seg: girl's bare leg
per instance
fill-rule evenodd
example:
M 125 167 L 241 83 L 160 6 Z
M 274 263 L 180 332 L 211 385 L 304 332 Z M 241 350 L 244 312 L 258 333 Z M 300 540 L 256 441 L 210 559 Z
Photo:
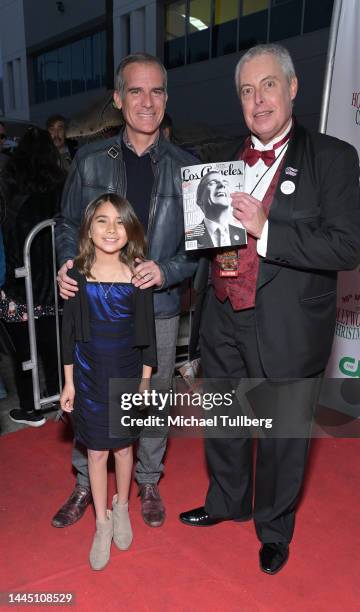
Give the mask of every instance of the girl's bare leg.
M 88 449 L 88 464 L 90 481 L 92 494 L 95 508 L 96 518 L 99 522 L 105 522 L 107 519 L 107 463 L 109 452 L 108 450 L 104 450 L 100 451 Z
M 116 478 L 119 504 L 126 504 L 128 501 L 130 485 L 132 475 L 133 455 L 132 446 L 131 446 L 114 451 Z
M 113 497 L 113 538 L 116 545 L 120 550 L 127 550 L 131 544 L 133 536 L 128 509 L 128 501 L 130 484 L 132 473 L 132 447 L 121 449 L 114 451 L 116 474 L 117 488 L 118 494 Z

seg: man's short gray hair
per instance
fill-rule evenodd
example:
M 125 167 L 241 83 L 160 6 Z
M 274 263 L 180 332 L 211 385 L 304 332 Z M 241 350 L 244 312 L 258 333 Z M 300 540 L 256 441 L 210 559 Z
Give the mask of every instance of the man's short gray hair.
M 245 63 L 254 58 L 266 54 L 273 55 L 278 61 L 289 84 L 293 78 L 296 78 L 296 74 L 292 58 L 288 50 L 280 44 L 260 44 L 251 48 L 241 57 L 236 66 L 235 73 L 235 83 L 237 92 L 240 97 L 240 73 L 242 68 Z
M 145 53 L 135 53 L 127 56 L 121 61 L 116 71 L 115 78 L 115 90 L 119 92 L 121 98 L 123 98 L 125 91 L 125 87 L 124 70 L 128 65 L 133 64 L 150 64 L 155 65 L 159 67 L 163 74 L 163 86 L 166 94 L 167 90 L 167 72 L 164 66 L 160 60 L 156 57 L 152 55 Z

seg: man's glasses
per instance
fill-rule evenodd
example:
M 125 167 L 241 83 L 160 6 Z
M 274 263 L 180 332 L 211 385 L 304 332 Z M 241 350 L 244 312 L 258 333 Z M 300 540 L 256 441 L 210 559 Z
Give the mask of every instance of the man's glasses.
M 0 140 L 6 140 L 7 137 L 6 134 L 0 134 Z

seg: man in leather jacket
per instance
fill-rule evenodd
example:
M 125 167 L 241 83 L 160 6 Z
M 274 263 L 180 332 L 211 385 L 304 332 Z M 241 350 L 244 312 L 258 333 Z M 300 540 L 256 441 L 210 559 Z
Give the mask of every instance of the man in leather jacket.
M 196 263 L 184 250 L 184 232 L 180 168 L 197 162 L 193 157 L 162 137 L 159 128 L 164 115 L 167 98 L 166 88 L 167 80 L 166 70 L 157 58 L 146 54 L 135 54 L 124 58 L 117 69 L 114 97 L 115 105 L 122 110 L 126 128 L 117 136 L 108 140 L 97 141 L 80 149 L 71 166 L 63 194 L 61 215 L 56 226 L 56 241 L 58 260 L 61 267 L 58 274 L 61 297 L 68 299 L 74 295 L 76 282 L 67 275 L 76 252 L 79 228 L 85 209 L 89 202 L 103 193 L 112 192 L 128 197 L 145 229 L 148 245 L 148 259 L 138 264 L 133 282 L 137 287 L 146 288 L 153 286 L 158 359 L 158 368 L 154 378 L 158 377 L 158 384 L 170 381 L 174 370 L 176 345 L 180 307 L 180 283 L 195 273 Z M 164 523 L 165 511 L 157 486 L 163 470 L 162 461 L 166 446 L 166 438 L 163 433 L 160 437 L 141 437 L 138 449 L 136 476 L 142 503 L 142 515 L 146 524 L 156 527 Z M 77 485 L 69 499 L 53 518 L 52 526 L 63 527 L 72 524 L 82 516 L 91 499 L 86 457 L 81 449 L 74 446 L 72 461 L 78 474 Z

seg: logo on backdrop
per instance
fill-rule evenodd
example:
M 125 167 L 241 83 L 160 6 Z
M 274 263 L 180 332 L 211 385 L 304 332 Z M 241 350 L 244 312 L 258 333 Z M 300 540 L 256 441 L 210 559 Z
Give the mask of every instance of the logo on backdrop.
M 356 125 L 360 126 L 360 91 L 358 91 L 352 93 L 352 100 L 351 104 L 355 109 L 355 121 Z
M 360 337 L 360 294 L 349 294 L 347 295 L 342 295 L 341 300 L 342 304 L 337 307 L 336 324 L 336 328 L 335 332 L 336 336 L 350 340 L 359 341 Z
M 339 370 L 345 376 L 360 378 L 360 360 L 354 357 L 357 351 L 354 349 L 358 346 L 360 337 L 360 295 L 355 291 L 351 292 L 343 291 L 340 295 L 340 302 L 338 301 L 336 320 L 336 328 L 335 332 L 336 336 L 350 342 L 345 350 L 353 352 L 353 356 L 343 354 L 338 363 Z
M 346 356 L 339 360 L 339 368 L 342 373 L 346 376 L 354 377 L 359 378 L 360 376 L 360 360 L 355 360 L 357 359 L 347 356 Z

